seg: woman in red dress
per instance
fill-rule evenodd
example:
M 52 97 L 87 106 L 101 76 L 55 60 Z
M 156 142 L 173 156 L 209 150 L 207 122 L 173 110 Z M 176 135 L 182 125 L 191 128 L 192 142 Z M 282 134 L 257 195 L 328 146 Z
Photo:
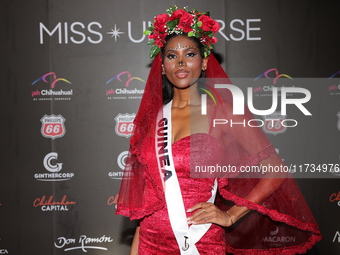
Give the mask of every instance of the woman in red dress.
M 152 46 L 150 56 L 155 57 L 149 76 L 141 104 L 136 118 L 134 134 L 130 142 L 130 151 L 120 191 L 117 213 L 139 220 L 130 254 L 227 254 L 303 254 L 322 238 L 318 227 L 296 184 L 286 171 L 262 174 L 242 170 L 248 170 L 268 166 L 279 166 L 284 169 L 283 163 L 259 127 L 240 125 L 216 125 L 215 120 L 229 120 L 233 118 L 234 123 L 247 123 L 253 116 L 246 110 L 243 115 L 233 115 L 232 96 L 226 89 L 216 89 L 212 84 L 226 82 L 227 76 L 211 52 L 220 25 L 206 13 L 174 7 L 169 8 L 166 13 L 157 16 L 153 25 L 147 31 Z

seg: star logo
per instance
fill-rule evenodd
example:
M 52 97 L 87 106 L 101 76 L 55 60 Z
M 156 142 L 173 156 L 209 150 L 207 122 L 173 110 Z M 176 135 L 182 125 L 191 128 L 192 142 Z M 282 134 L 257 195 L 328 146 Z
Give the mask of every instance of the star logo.
M 116 27 L 116 23 L 113 30 L 111 27 L 111 32 L 107 32 L 107 34 L 111 34 L 111 38 L 114 37 L 115 37 L 115 42 L 117 41 L 117 37 L 120 37 L 120 34 L 124 34 L 124 32 L 120 32 L 120 30 L 119 32 L 120 28 L 117 29 Z

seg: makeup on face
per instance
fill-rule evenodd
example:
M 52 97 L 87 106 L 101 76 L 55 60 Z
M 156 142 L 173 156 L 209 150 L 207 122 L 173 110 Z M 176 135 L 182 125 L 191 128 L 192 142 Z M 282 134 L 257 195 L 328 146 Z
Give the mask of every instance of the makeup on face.
M 197 59 L 200 55 L 199 53 L 199 49 L 196 46 L 192 45 L 181 46 L 181 45 L 182 44 L 178 43 L 177 47 L 171 47 L 165 50 L 165 55 L 164 60 L 169 62 L 179 57 L 178 55 L 180 55 L 183 50 L 184 52 L 186 57 L 193 60 L 193 59 Z

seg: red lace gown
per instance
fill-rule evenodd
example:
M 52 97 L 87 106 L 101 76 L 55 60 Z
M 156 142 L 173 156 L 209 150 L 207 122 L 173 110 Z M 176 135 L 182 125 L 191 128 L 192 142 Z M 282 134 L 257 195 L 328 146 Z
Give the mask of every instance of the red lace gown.
M 248 207 L 252 211 L 225 231 L 225 229 L 213 223 L 205 235 L 195 244 L 200 254 L 219 255 L 229 253 L 246 255 L 303 254 L 315 244 L 321 237 L 318 227 L 294 179 L 288 178 L 282 185 L 259 204 L 255 204 L 242 198 L 254 188 L 260 179 L 242 178 L 222 178 L 217 180 L 219 193 L 224 197 L 226 204 L 225 210 L 234 204 Z M 172 146 L 173 159 L 183 198 L 184 204 L 186 210 L 198 203 L 208 201 L 211 195 L 214 179 L 210 178 L 190 178 L 190 161 L 194 161 L 196 165 L 213 165 L 225 156 L 219 146 L 219 142 L 212 136 L 200 133 L 189 136 L 175 142 Z M 181 254 L 171 227 L 165 201 L 164 206 L 140 220 L 139 255 L 162 254 Z M 266 158 L 272 153 L 272 148 L 267 148 L 261 154 L 258 160 Z
M 190 138 L 189 136 L 177 141 L 172 145 L 173 159 L 184 202 L 185 210 L 200 202 L 208 201 L 211 196 L 211 191 L 214 183 L 214 179 L 208 178 L 190 178 Z M 169 254 L 174 255 L 181 254 L 171 227 L 167 210 L 166 205 L 162 209 L 141 220 L 140 225 L 139 255 L 160 254 L 164 255 Z M 223 228 L 215 224 L 212 224 L 208 231 L 196 244 L 196 246 L 200 254 L 219 255 L 226 253 L 225 233 Z M 208 136 L 204 134 L 198 134 L 198 136 L 202 136 L 206 140 Z M 193 213 L 187 213 L 187 217 L 191 215 Z

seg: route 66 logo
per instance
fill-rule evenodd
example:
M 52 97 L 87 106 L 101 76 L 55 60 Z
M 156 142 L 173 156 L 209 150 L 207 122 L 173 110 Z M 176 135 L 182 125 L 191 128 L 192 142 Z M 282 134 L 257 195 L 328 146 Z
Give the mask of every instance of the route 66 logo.
M 266 133 L 275 135 L 283 133 L 286 131 L 287 127 L 286 127 L 282 124 L 282 120 L 283 121 L 286 119 L 287 115 L 282 115 L 278 112 L 274 112 L 274 113 L 267 115 L 263 116 L 263 118 L 265 122 L 262 128 L 263 128 L 264 132 Z
M 65 119 L 61 114 L 57 115 L 51 114 L 53 115 L 44 115 L 40 120 L 42 124 L 41 131 L 42 136 L 53 139 L 63 137 L 66 131 L 64 125 Z

